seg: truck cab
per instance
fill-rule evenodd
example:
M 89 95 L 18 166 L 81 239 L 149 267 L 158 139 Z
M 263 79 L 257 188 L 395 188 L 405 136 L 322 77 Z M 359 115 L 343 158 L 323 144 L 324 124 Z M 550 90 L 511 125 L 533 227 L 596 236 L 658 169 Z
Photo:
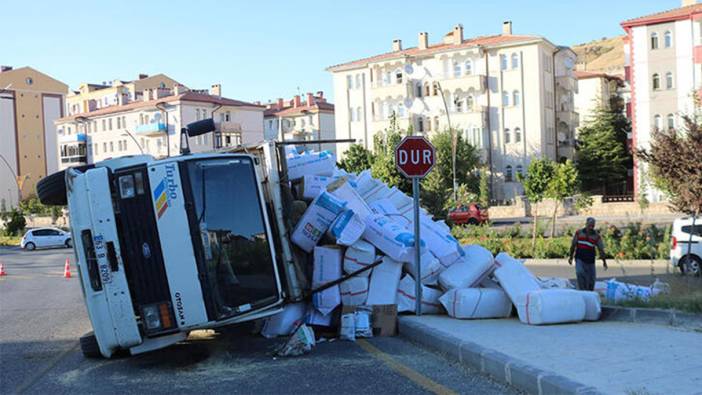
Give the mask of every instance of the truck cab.
M 301 293 L 292 269 L 294 262 L 288 241 L 278 178 L 279 171 L 274 143 L 268 143 L 247 152 L 222 152 L 172 157 L 160 160 L 145 155 L 107 160 L 88 167 L 69 169 L 46 178 L 38 187 L 39 198 L 48 203 L 61 201 L 60 194 L 64 192 L 69 211 L 79 278 L 94 333 L 80 339 L 84 355 L 110 357 L 121 349 L 136 354 L 164 347 L 185 339 L 189 331 L 223 326 L 270 316 L 280 311 L 284 300 L 300 298 Z M 62 192 L 60 180 L 65 182 Z

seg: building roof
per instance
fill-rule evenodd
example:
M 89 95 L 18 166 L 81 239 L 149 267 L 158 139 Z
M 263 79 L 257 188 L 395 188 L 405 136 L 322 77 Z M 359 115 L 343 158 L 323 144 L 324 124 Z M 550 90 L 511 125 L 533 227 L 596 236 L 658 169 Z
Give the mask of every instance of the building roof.
M 623 79 L 619 76 L 613 75 L 601 72 L 596 72 L 582 71 L 578 70 L 573 72 L 576 79 L 601 78 L 614 79 L 618 80 L 622 80 Z
M 296 107 L 292 106 L 286 106 L 281 109 L 276 107 L 267 109 L 264 112 L 264 117 L 273 116 L 288 116 L 301 115 L 306 113 L 325 112 L 334 112 L 334 104 L 326 102 L 315 102 L 315 104 L 310 106 L 305 103 L 300 106 Z
M 689 19 L 696 14 L 702 14 L 702 4 L 695 4 L 687 6 L 656 13 L 623 21 L 621 24 L 623 28 L 638 26 L 669 22 L 679 20 Z
M 68 92 L 68 85 L 52 77 L 29 66 L 14 68 L 0 72 L 0 90 L 29 90 L 51 92 L 55 92 L 65 94 Z M 34 81 L 25 86 L 26 77 L 32 77 Z M 9 89 L 5 87 L 9 85 Z
M 181 94 L 169 96 L 147 101 L 136 101 L 123 105 L 116 105 L 103 108 L 94 111 L 75 114 L 58 119 L 57 121 L 67 121 L 74 120 L 79 117 L 92 117 L 124 112 L 140 108 L 155 107 L 157 103 L 167 103 L 181 101 L 196 102 L 216 104 L 224 106 L 245 107 L 260 109 L 264 109 L 264 106 L 228 98 L 192 92 L 189 91 Z
M 463 40 L 461 44 L 440 43 L 431 45 L 426 49 L 421 49 L 414 47 L 398 51 L 389 52 L 357 60 L 331 66 L 327 68 L 327 71 L 340 71 L 352 69 L 365 66 L 369 63 L 386 60 L 397 59 L 408 56 L 426 56 L 448 50 L 453 50 L 481 46 L 493 46 L 538 40 L 548 41 L 542 37 L 533 35 L 494 35 L 492 36 L 482 36 Z

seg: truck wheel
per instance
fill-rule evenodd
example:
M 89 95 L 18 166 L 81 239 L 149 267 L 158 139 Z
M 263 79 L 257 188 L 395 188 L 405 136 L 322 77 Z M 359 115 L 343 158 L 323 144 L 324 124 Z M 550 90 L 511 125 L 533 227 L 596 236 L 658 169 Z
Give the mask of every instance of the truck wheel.
M 471 225 L 478 225 L 479 223 L 479 221 L 478 220 L 474 218 L 470 218 L 468 221 L 468 224 Z
M 47 205 L 54 205 L 65 206 L 67 202 L 65 179 L 65 169 L 47 176 L 38 181 L 36 188 L 38 197 L 41 203 Z M 94 165 L 86 165 L 82 166 L 77 166 L 73 168 L 82 172 L 95 166 Z
M 86 358 L 100 358 L 103 356 L 100 352 L 97 340 L 93 332 L 91 332 L 81 337 L 80 338 L 80 344 L 81 350 L 83 354 Z

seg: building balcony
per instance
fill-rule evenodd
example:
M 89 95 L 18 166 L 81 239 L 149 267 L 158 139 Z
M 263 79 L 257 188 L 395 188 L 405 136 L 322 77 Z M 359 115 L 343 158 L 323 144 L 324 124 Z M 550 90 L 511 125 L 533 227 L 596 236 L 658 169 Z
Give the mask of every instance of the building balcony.
M 76 143 L 77 142 L 84 143 L 88 140 L 86 134 L 82 133 L 78 133 L 77 134 L 63 135 L 59 135 L 58 139 L 59 144 Z
M 557 111 L 557 119 L 559 122 L 563 122 L 573 128 L 579 125 L 579 113 L 572 111 Z
M 560 77 L 556 77 L 556 85 L 568 91 L 570 91 L 577 92 L 578 90 L 577 80 L 572 76 L 558 76 Z
M 487 79 L 485 75 L 477 74 L 467 75 L 459 77 L 446 79 L 440 81 L 441 86 L 444 91 L 453 93 L 459 90 L 465 92 L 473 91 L 478 92 L 484 92 L 487 86 Z
M 412 93 L 412 85 L 408 82 L 404 82 L 399 84 L 395 83 L 387 84 L 388 85 L 376 83 L 371 84 L 371 94 L 375 97 L 409 97 Z
M 154 136 L 161 135 L 166 133 L 167 129 L 166 125 L 163 123 L 157 122 L 159 123 L 153 123 L 145 124 L 137 126 L 135 130 L 136 134 L 144 136 Z
M 219 130 L 224 133 L 241 133 L 242 131 L 242 127 L 240 123 L 228 121 L 222 121 L 217 125 Z

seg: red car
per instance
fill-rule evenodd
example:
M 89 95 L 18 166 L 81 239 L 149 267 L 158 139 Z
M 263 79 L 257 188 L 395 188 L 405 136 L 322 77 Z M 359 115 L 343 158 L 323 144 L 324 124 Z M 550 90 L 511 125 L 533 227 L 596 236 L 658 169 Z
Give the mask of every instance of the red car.
M 480 207 L 478 204 L 472 203 L 466 205 L 461 205 L 449 211 L 449 219 L 452 224 L 465 224 L 476 225 L 486 223 L 489 219 L 487 210 Z

